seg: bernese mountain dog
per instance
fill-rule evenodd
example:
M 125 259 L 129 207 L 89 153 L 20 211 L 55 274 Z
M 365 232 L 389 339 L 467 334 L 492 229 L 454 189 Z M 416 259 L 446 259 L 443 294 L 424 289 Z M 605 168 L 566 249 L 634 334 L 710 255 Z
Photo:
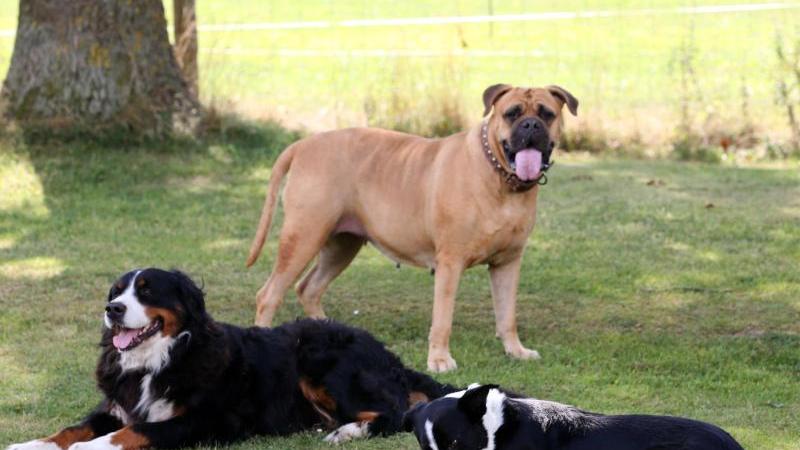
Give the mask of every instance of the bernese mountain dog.
M 417 404 L 403 418 L 403 429 L 414 432 L 422 450 L 542 450 L 744 450 L 730 435 L 715 425 L 685 418 L 648 415 L 604 415 L 582 411 L 574 407 L 553 402 L 522 397 L 501 389 L 495 385 L 481 385 L 473 384 L 467 390 L 451 393 L 430 402 Z
M 46 438 L 10 446 L 8 450 L 129 450 L 143 448 L 177 448 L 203 443 L 227 443 L 256 435 L 281 435 L 324 427 L 332 431 L 324 439 L 334 444 L 363 436 L 387 435 L 400 431 L 402 415 L 414 403 L 437 398 L 457 390 L 410 369 L 367 332 L 327 320 L 300 320 L 272 328 L 243 328 L 215 322 L 206 311 L 203 291 L 184 273 L 153 268 L 126 273 L 111 286 L 105 310 L 101 352 L 95 376 L 105 399 L 80 423 Z

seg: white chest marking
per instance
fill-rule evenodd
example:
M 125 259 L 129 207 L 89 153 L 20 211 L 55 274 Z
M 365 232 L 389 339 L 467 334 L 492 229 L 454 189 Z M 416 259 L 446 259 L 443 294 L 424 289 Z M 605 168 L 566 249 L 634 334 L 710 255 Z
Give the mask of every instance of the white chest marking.
M 133 349 L 127 351 L 121 352 L 119 362 L 124 372 L 125 371 L 144 369 L 153 372 L 158 372 L 166 366 L 169 362 L 170 351 L 175 342 L 175 338 L 161 334 L 156 334 L 143 342 L 138 346 Z
M 141 397 L 134 409 L 135 412 L 146 417 L 146 422 L 158 422 L 168 420 L 174 416 L 174 408 L 172 402 L 162 399 L 153 399 L 151 386 L 152 378 L 152 374 L 147 374 L 142 378 L 141 385 Z

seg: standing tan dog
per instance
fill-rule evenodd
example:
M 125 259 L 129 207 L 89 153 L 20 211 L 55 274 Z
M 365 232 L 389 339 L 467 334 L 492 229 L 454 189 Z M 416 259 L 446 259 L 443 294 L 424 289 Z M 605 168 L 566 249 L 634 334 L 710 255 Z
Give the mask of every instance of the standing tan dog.
M 262 214 L 247 262 L 248 268 L 257 260 L 266 239 L 282 179 L 289 174 L 283 193 L 285 216 L 280 235 L 278 252 L 272 274 L 257 295 L 256 325 L 269 326 L 287 291 L 317 254 L 317 262 L 296 288 L 298 298 L 308 316 L 322 318 L 321 296 L 331 281 L 350 264 L 367 240 L 394 261 L 435 269 L 435 287 L 432 323 L 429 338 L 428 370 L 442 372 L 457 368 L 448 348 L 459 277 L 465 269 L 482 263 L 489 266 L 497 332 L 508 354 L 521 359 L 539 359 L 538 353 L 523 346 L 518 336 L 515 313 L 516 295 L 523 251 L 535 223 L 538 187 L 560 132 L 562 107 L 566 104 L 572 115 L 577 114 L 578 100 L 558 85 L 544 88 L 522 88 L 501 84 L 488 87 L 483 95 L 486 119 L 479 126 L 438 140 L 378 129 L 354 128 L 317 134 L 297 142 L 285 149 L 274 165 Z

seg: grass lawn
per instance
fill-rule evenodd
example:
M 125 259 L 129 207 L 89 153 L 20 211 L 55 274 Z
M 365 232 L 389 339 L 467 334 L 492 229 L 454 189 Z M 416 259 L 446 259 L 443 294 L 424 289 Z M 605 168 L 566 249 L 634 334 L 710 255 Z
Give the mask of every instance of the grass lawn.
M 518 362 L 505 357 L 495 335 L 486 269 L 472 268 L 461 281 L 451 348 L 461 368 L 438 378 L 449 383 L 494 382 L 537 396 L 601 412 L 673 414 L 711 421 L 727 429 L 750 450 L 797 450 L 800 446 L 800 275 L 800 176 L 796 167 L 742 168 L 661 162 L 568 158 L 561 155 L 540 198 L 539 220 L 524 261 L 518 308 L 522 339 L 544 355 L 540 362 Z M 107 287 L 118 275 L 136 266 L 179 267 L 205 282 L 208 306 L 215 318 L 247 326 L 253 321 L 255 292 L 267 276 L 276 247 L 272 238 L 255 269 L 245 270 L 244 259 L 259 214 L 271 162 L 278 151 L 294 137 L 273 129 L 209 144 L 140 149 L 28 146 L 9 138 L 0 141 L 0 446 L 42 436 L 79 419 L 99 399 L 92 377 Z M 369 246 L 331 288 L 324 302 L 329 316 L 371 330 L 411 366 L 423 370 L 434 282 L 426 270 L 395 266 Z M 234 448 L 325 448 L 319 434 L 311 433 L 290 438 L 250 440 Z M 350 444 L 346 448 L 416 448 L 411 434 Z M 292 296 L 280 311 L 279 320 L 288 320 L 302 313 Z

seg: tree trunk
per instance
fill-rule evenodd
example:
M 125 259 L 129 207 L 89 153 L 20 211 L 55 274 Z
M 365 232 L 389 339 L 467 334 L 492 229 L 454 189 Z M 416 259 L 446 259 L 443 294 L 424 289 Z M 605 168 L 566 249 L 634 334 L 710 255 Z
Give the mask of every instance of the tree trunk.
M 11 64 L 1 94 L 8 115 L 17 120 L 23 127 L 74 128 L 96 132 L 121 129 L 151 136 L 161 136 L 174 132 L 192 132 L 199 120 L 202 109 L 184 80 L 169 43 L 162 0 L 20 0 L 18 26 Z
M 198 68 L 197 61 L 198 45 L 195 0 L 174 0 L 173 4 L 174 16 L 174 44 L 176 59 L 182 70 L 183 75 L 188 84 L 190 91 L 197 97 L 199 96 L 198 81 Z

